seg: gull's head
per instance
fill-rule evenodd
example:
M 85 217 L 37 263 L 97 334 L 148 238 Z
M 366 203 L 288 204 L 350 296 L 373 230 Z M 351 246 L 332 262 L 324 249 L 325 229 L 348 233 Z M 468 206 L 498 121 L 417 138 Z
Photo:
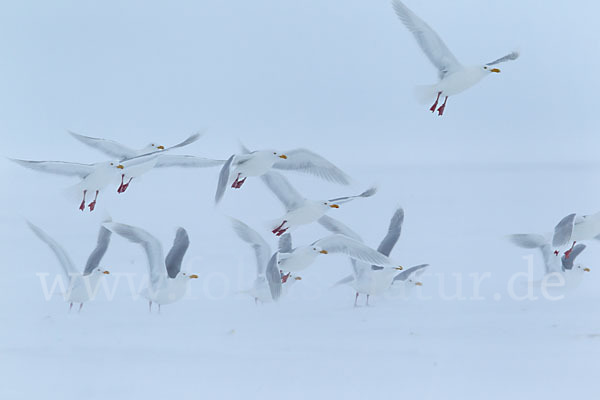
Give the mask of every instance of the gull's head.
M 328 251 L 319 247 L 320 246 L 313 246 L 311 250 L 318 255 L 321 254 L 325 255 L 328 254 Z
M 575 269 L 576 268 L 579 272 L 589 272 L 591 271 L 590 268 L 582 266 L 583 265 L 576 265 Z
M 194 274 L 188 274 L 184 272 L 182 272 L 176 276 L 176 279 L 186 280 L 191 279 L 198 279 L 198 275 Z
M 150 153 L 156 151 L 163 150 L 166 148 L 162 145 L 160 145 L 156 143 L 150 143 L 140 152 L 145 153 Z
M 111 273 L 107 270 L 104 270 L 100 268 L 98 268 L 93 272 L 97 274 L 102 274 L 107 275 Z
M 270 151 L 269 153 L 275 160 L 280 159 L 287 159 L 287 155 L 284 154 L 273 150 L 274 151 Z
M 484 71 L 486 71 L 490 73 L 500 73 L 501 71 L 500 69 L 492 67 L 493 66 L 483 65 L 482 67 Z
M 328 201 L 325 201 L 321 204 L 325 207 L 329 208 L 333 208 L 337 209 L 340 208 L 338 204 L 332 203 Z

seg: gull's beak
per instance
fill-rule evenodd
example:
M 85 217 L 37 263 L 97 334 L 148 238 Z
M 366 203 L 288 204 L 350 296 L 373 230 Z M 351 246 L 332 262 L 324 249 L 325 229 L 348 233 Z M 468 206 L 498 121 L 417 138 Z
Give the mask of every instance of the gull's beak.
M 497 68 L 494 68 L 489 71 L 491 72 L 500 73 L 501 71 L 501 70 Z
M 166 148 L 162 145 L 155 147 L 160 150 L 164 150 Z
M 586 272 L 590 272 L 591 270 L 588 268 L 584 268 L 585 273 Z
M 424 285 L 420 282 L 415 282 L 415 285 L 418 286 L 422 286 Z
M 116 166 L 116 168 L 123 169 L 124 169 L 124 166 L 121 164 L 120 164 Z
M 111 273 L 107 270 L 103 271 L 102 273 L 107 275 Z
M 323 254 L 327 254 L 329 253 L 325 250 L 322 250 L 318 253 Z
M 303 279 L 299 276 L 298 276 L 293 279 L 297 280 L 301 280 Z
M 331 208 L 335 208 L 338 209 L 339 207 L 339 205 L 335 204 L 330 205 Z
M 403 270 L 403 267 L 401 266 L 399 266 L 394 269 L 398 270 Z
M 283 154 L 278 157 L 284 159 L 285 159 L 289 158 L 285 155 Z
M 198 275 L 194 274 L 193 274 L 188 277 L 191 279 L 198 279 Z

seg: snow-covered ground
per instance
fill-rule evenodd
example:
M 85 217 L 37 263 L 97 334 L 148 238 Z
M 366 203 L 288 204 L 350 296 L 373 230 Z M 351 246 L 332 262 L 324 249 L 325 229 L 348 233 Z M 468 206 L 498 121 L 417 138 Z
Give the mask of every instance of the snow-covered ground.
M 594 179 L 600 168 L 592 165 L 396 165 L 386 166 L 352 164 L 347 170 L 359 182 L 352 188 L 330 185 L 295 174 L 287 174 L 300 190 L 334 197 L 379 181 L 381 191 L 373 198 L 348 204 L 337 215 L 375 247 L 387 229 L 388 220 L 397 204 L 406 210 L 405 230 L 393 255 L 404 266 L 427 262 L 432 266 L 422 280 L 425 285 L 408 300 L 392 296 L 373 298 L 371 307 L 353 308 L 354 293 L 347 287 L 330 287 L 349 272 L 349 262 L 341 256 L 325 256 L 303 274 L 303 278 L 279 304 L 255 305 L 252 299 L 236 293 L 251 284 L 254 267 L 253 252 L 228 229 L 226 215 L 235 215 L 260 230 L 274 246 L 264 223 L 283 211 L 259 180 L 251 180 L 240 192 L 227 192 L 223 206 L 215 210 L 211 204 L 217 170 L 155 171 L 132 185 L 126 194 L 105 193 L 95 213 L 79 213 L 77 203 L 64 198 L 56 185 L 68 186 L 68 179 L 45 179 L 5 162 L 3 168 L 8 186 L 28 181 L 37 183 L 6 194 L 3 200 L 3 215 L 0 302 L 1 398 L 31 398 L 49 392 L 51 398 L 128 398 L 173 396 L 180 398 L 319 398 L 326 397 L 353 398 L 403 396 L 422 398 L 561 398 L 598 392 L 600 384 L 594 377 L 600 366 L 599 265 L 600 244 L 591 243 L 580 259 L 592 269 L 578 288 L 559 301 L 509 299 L 510 279 L 517 273 L 528 273 L 527 252 L 513 247 L 502 238 L 506 233 L 548 231 L 557 219 L 572 210 L 592 212 L 598 189 L 583 184 L 576 198 L 559 189 L 542 201 L 535 195 L 558 182 L 573 181 L 574 185 Z M 83 263 L 94 244 L 98 225 L 108 207 L 114 220 L 141 226 L 169 244 L 178 225 L 188 228 L 192 243 L 183 268 L 200 275 L 184 301 L 162 308 L 162 314 L 148 314 L 146 301 L 133 297 L 145 271 L 145 256 L 139 248 L 114 235 L 103 264 L 112 271 L 97 301 L 85 305 L 81 313 L 71 312 L 58 294 L 46 301 L 38 273 L 47 273 L 48 282 L 61 272 L 49 249 L 26 228 L 24 216 L 42 227 L 67 248 L 77 262 Z M 301 228 L 293 239 L 300 244 L 327 233 L 318 225 Z M 534 279 L 542 277 L 541 257 L 535 253 Z M 521 280 L 513 286 L 517 296 L 527 293 Z M 40 193 L 46 193 L 47 203 L 40 205 Z M 477 293 L 474 279 L 482 279 Z M 168 179 L 177 172 L 178 180 Z

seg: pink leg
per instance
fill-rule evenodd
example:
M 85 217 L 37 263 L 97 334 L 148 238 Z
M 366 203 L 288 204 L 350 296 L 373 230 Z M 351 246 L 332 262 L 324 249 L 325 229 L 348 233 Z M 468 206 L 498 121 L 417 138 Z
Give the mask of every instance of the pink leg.
M 159 315 L 161 311 L 161 306 L 162 305 L 158 304 L 158 311 Z
M 69 308 L 69 312 L 71 312 L 73 305 L 73 304 L 71 301 Z
M 444 102 L 438 109 L 438 116 L 442 116 L 445 109 L 446 103 L 448 99 L 448 96 L 446 96 Z
M 149 311 L 151 314 L 152 305 L 152 301 L 149 301 Z
M 282 284 L 287 282 L 288 279 L 291 273 L 287 273 L 289 274 L 282 275 L 281 280 L 282 280 Z
M 126 184 L 122 185 L 122 189 L 121 193 L 124 193 L 127 189 L 133 178 L 129 178 L 129 180 Z
M 431 106 L 430 111 L 433 113 L 437 107 L 440 97 L 442 93 L 443 92 L 438 92 L 437 97 L 435 103 Z
M 568 250 L 564 253 L 565 257 L 566 258 L 568 259 L 576 243 L 576 241 L 574 241 L 570 249 Z
M 287 221 L 288 220 L 284 220 L 279 226 L 272 230 L 272 233 L 275 234 L 276 234 L 280 231 Z
M 79 306 L 78 312 L 81 312 L 83 305 L 83 303 L 80 303 L 80 308 Z
M 357 303 L 359 295 L 359 294 L 357 291 L 356 293 L 354 305 L 354 307 L 357 307 L 358 306 Z
M 276 234 L 276 236 L 280 237 L 281 236 L 290 228 L 286 228 L 284 229 L 280 229 Z
M 94 210 L 96 203 L 99 192 L 99 190 L 96 190 L 95 197 L 93 201 L 88 205 L 90 212 Z
M 121 193 L 123 192 L 124 178 L 124 174 L 122 174 L 122 180 L 120 185 L 118 189 L 117 188 L 117 193 Z
M 367 296 L 366 303 L 367 308 L 369 305 L 369 296 L 370 298 L 369 294 L 365 295 Z
M 84 211 L 85 207 L 85 198 L 87 191 L 88 190 L 84 190 L 83 193 L 83 199 L 79 208 L 82 211 Z

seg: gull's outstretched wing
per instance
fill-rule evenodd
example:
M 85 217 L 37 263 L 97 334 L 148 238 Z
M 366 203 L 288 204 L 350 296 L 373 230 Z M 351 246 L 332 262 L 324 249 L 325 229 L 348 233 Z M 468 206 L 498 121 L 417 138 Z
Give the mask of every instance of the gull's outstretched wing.
M 291 185 L 288 180 L 278 173 L 273 171 L 268 172 L 260 177 L 267 186 L 284 205 L 287 211 L 290 211 L 299 207 L 303 203 L 304 199 Z
M 278 253 L 274 253 L 270 259 L 266 268 L 265 274 L 272 297 L 275 302 L 280 298 L 282 291 L 282 284 L 281 275 L 277 263 L 278 257 Z
M 560 247 L 565 245 L 569 242 L 572 235 L 575 221 L 576 214 L 574 213 L 566 216 L 555 226 L 552 244 L 555 248 Z
M 189 237 L 185 229 L 180 227 L 177 230 L 173 245 L 165 259 L 165 265 L 167 273 L 170 278 L 174 278 L 177 276 L 181 269 L 183 258 L 185 254 L 189 247 L 190 242 Z
M 350 228 L 338 220 L 328 216 L 324 214 L 317 222 L 320 224 L 326 229 L 335 234 L 342 234 L 358 241 L 363 242 L 362 238 Z
M 101 226 L 98 233 L 97 244 L 95 248 L 89 256 L 84 270 L 83 275 L 87 275 L 91 273 L 94 269 L 98 268 L 99 265 L 108 248 L 110 242 L 111 234 L 113 233 L 103 226 Z
M 291 253 L 293 249 L 292 244 L 292 239 L 291 234 L 287 233 L 280 237 L 278 245 L 279 249 L 278 251 L 281 253 Z
M 428 26 L 428 25 L 409 9 L 399 0 L 393 0 L 392 4 L 397 15 L 412 34 L 423 51 L 432 63 L 438 70 L 438 75 L 441 80 L 447 75 L 454 72 L 462 67 L 458 61 L 435 31 Z
M 335 165 L 319 155 L 305 149 L 298 149 L 285 152 L 287 159 L 275 162 L 273 168 L 285 170 L 293 170 L 310 174 L 328 181 L 346 185 L 350 184 L 350 177 Z
M 124 224 L 112 222 L 102 224 L 108 229 L 134 243 L 140 244 L 142 246 L 146 253 L 148 264 L 148 269 L 151 285 L 154 289 L 160 281 L 167 276 L 164 261 L 162 245 L 160 243 L 156 238 L 147 232 L 139 228 Z
M 357 198 L 365 198 L 373 196 L 377 192 L 377 188 L 375 187 L 371 187 L 373 188 L 370 188 L 358 195 L 352 196 L 341 197 L 328 200 L 330 202 L 338 204 L 342 204 L 353 200 Z
M 204 134 L 202 133 L 196 133 L 194 134 L 189 136 L 188 138 L 181 142 L 175 145 L 165 148 L 165 150 L 159 151 L 158 152 L 166 151 L 186 146 L 195 142 Z
M 105 139 L 86 136 L 75 133 L 71 131 L 67 131 L 70 135 L 79 141 L 88 146 L 96 149 L 112 158 L 121 160 L 133 157 L 137 155 L 136 151 L 121 144 L 115 141 Z
M 251 246 L 255 252 L 257 267 L 257 275 L 262 275 L 265 271 L 268 262 L 271 255 L 271 248 L 261 235 L 244 223 L 231 217 L 232 226 L 237 235 L 245 242 Z
M 69 279 L 74 276 L 79 274 L 73 263 L 68 255 L 64 249 L 53 239 L 38 227 L 31 223 L 27 222 L 31 230 L 44 242 L 49 246 L 56 256 L 65 274 Z
M 494 65 L 508 61 L 516 60 L 519 56 L 519 52 L 514 51 L 509 54 L 491 62 L 486 64 L 486 65 L 490 66 Z
M 414 266 L 402 271 L 395 276 L 393 281 L 406 281 L 411 275 L 415 274 L 420 271 L 422 271 L 430 265 L 428 264 L 422 264 L 420 265 Z
M 218 204 L 221 200 L 224 194 L 228 184 L 230 175 L 230 171 L 231 165 L 235 157 L 235 153 L 224 163 L 219 175 L 216 193 L 215 194 L 215 204 Z
M 329 253 L 339 253 L 344 254 L 352 258 L 368 263 L 381 266 L 394 267 L 393 263 L 388 257 L 369 247 L 353 239 L 341 234 L 334 234 L 318 240 L 311 244 L 318 246 Z
M 196 168 L 204 168 L 217 166 L 222 165 L 227 161 L 223 160 L 217 160 L 200 157 L 189 155 L 172 155 L 166 154 L 164 155 L 160 155 L 155 165 L 155 168 L 173 167 Z
M 67 176 L 75 176 L 83 179 L 84 178 L 94 171 L 94 165 L 57 161 L 33 161 L 14 159 L 9 159 L 12 161 L 27 168 L 33 169 L 42 172 Z
M 579 254 L 585 250 L 586 246 L 583 244 L 578 244 L 573 247 L 573 248 L 571 252 L 568 257 L 565 255 L 562 256 L 561 259 L 562 268 L 563 272 L 567 270 L 571 270 L 573 268 L 575 260 Z
M 393 248 L 397 242 L 400 236 L 403 222 L 404 220 L 404 210 L 400 207 L 394 214 L 391 219 L 389 227 L 388 232 L 378 247 L 378 251 L 383 254 L 389 256 Z

